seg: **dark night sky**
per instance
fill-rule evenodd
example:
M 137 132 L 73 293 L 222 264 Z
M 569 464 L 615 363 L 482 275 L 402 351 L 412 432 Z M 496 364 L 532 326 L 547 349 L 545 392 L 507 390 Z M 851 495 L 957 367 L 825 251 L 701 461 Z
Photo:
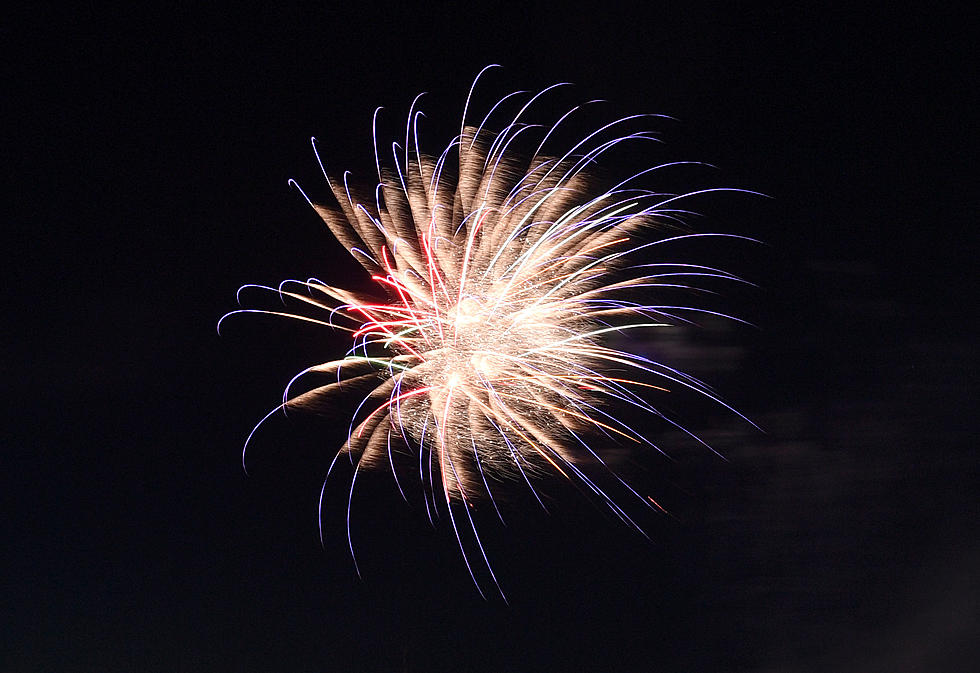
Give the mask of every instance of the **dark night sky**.
M 975 207 L 968 89 L 966 18 L 777 8 L 701 11 L 685 3 L 654 3 L 641 10 L 459 10 L 449 3 L 422 10 L 337 10 L 320 8 L 76 10 L 7 21 L 2 34 L 9 47 L 5 165 L 10 215 L 2 368 L 7 385 L 0 493 L 6 532 L 0 579 L 0 671 L 956 671 L 977 648 L 980 548 L 977 534 L 976 353 L 968 316 L 974 312 Z M 325 550 L 317 539 L 316 502 L 337 432 L 311 421 L 273 422 L 256 445 L 247 477 L 238 462 L 241 442 L 293 373 L 343 346 L 338 336 L 257 319 L 240 321 L 218 338 L 213 327 L 242 284 L 316 275 L 343 284 L 352 267 L 286 178 L 325 197 L 307 138 L 314 134 L 330 167 L 370 175 L 370 114 L 381 104 L 399 121 L 416 93 L 426 90 L 434 146 L 448 139 L 474 74 L 491 62 L 503 64 L 483 85 L 484 98 L 564 80 L 577 84 L 568 100 L 609 99 L 611 111 L 668 113 L 654 156 L 705 161 L 719 167 L 696 180 L 755 189 L 773 198 L 727 198 L 698 203 L 706 227 L 757 237 L 769 245 L 716 255 L 760 287 L 731 299 L 759 327 L 691 337 L 689 364 L 767 431 L 762 435 L 715 409 L 692 405 L 687 422 L 712 440 L 728 462 L 664 433 L 677 452 L 673 463 L 641 456 L 623 468 L 668 502 L 675 518 L 649 517 L 650 543 L 558 485 L 546 483 L 550 514 L 516 501 L 506 529 L 478 512 L 492 560 L 511 604 L 479 599 L 445 520 L 432 530 L 419 503 L 402 503 L 388 474 L 367 478 L 355 499 L 355 536 L 364 579 L 356 578 L 343 535 L 343 479 L 327 498 Z M 711 364 L 718 353 L 737 354 L 734 372 Z

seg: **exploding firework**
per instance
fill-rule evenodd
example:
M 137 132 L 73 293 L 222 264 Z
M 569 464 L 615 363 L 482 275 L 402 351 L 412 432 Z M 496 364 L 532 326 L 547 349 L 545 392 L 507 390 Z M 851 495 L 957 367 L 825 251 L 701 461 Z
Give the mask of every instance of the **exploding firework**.
M 696 378 L 635 352 L 613 346 L 611 336 L 631 331 L 657 331 L 681 324 L 703 308 L 664 304 L 665 292 L 694 288 L 706 279 L 739 280 L 730 273 L 709 266 L 661 261 L 656 253 L 679 240 L 724 234 L 690 233 L 678 227 L 681 200 L 716 189 L 668 195 L 635 186 L 641 179 L 677 163 L 649 167 L 607 188 L 597 188 L 593 165 L 607 152 L 624 143 L 651 139 L 649 131 L 618 131 L 648 114 L 617 119 L 558 152 L 551 148 L 558 128 L 580 108 L 573 107 L 548 126 L 524 122 L 526 111 L 554 86 L 529 97 L 498 133 L 490 131 L 490 121 L 516 93 L 498 102 L 479 125 L 467 125 L 468 96 L 459 135 L 437 156 L 421 152 L 415 103 L 410 108 L 403 147 L 393 143 L 392 163 L 383 164 L 375 132 L 376 189 L 367 199 L 347 182 L 324 176 L 338 206 L 333 209 L 306 199 L 376 284 L 377 296 L 335 287 L 316 279 L 284 281 L 279 287 L 243 286 L 271 290 L 309 310 L 301 312 L 244 309 L 230 313 L 270 313 L 351 332 L 353 345 L 343 358 L 307 368 L 289 382 L 281 402 L 252 431 L 279 410 L 329 408 L 339 397 L 360 396 L 346 440 L 330 467 L 343 455 L 358 469 L 390 467 L 402 496 L 406 494 L 395 463 L 412 454 L 430 518 L 441 509 L 448 514 L 472 576 L 458 519 L 461 509 L 486 567 L 493 576 L 469 509 L 479 499 L 494 501 L 494 493 L 522 481 L 535 493 L 534 479 L 547 470 L 573 482 L 642 533 L 625 509 L 590 477 L 587 465 L 605 468 L 604 451 L 622 444 L 658 448 L 627 419 L 641 412 L 682 429 L 657 409 L 657 395 L 684 388 L 728 407 Z M 660 507 L 606 469 L 625 494 L 648 507 Z M 292 393 L 299 377 L 327 377 L 307 392 Z M 532 152 L 516 150 L 533 136 Z

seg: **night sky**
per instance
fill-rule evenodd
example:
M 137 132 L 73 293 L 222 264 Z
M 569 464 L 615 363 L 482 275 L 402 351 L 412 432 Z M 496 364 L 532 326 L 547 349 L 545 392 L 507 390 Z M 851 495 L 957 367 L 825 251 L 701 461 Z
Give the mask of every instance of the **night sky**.
M 685 3 L 657 3 L 631 11 L 596 2 L 591 9 L 460 9 L 449 3 L 418 10 L 285 8 L 270 3 L 263 10 L 182 8 L 54 11 L 10 18 L 0 31 L 12 55 L 5 62 L 6 263 L 2 364 L 5 394 L 0 486 L 4 540 L 0 568 L 0 671 L 958 671 L 978 653 L 978 487 L 975 308 L 975 124 L 966 101 L 976 75 L 967 65 L 967 17 L 768 8 L 703 11 Z M 414 96 L 425 90 L 423 142 L 441 150 L 455 130 L 472 78 L 488 63 L 500 63 L 478 90 L 479 113 L 509 91 L 573 82 L 541 116 L 551 119 L 564 103 L 605 98 L 609 116 L 648 112 L 670 115 L 651 124 L 663 142 L 627 159 L 645 165 L 684 158 L 714 165 L 689 174 L 692 187 L 741 186 L 768 197 L 724 196 L 693 202 L 695 229 L 741 233 L 766 245 L 707 246 L 704 255 L 757 285 L 731 291 L 727 305 L 757 328 L 709 324 L 662 345 L 674 363 L 702 376 L 765 431 L 761 433 L 721 408 L 686 398 L 670 410 L 726 458 L 656 424 L 647 430 L 673 457 L 641 454 L 622 458 L 621 472 L 671 511 L 645 514 L 648 541 L 559 481 L 541 483 L 547 513 L 517 484 L 501 525 L 490 507 L 475 512 L 491 562 L 509 601 L 479 598 L 445 516 L 433 529 L 418 498 L 406 505 L 389 474 L 359 475 L 353 503 L 353 535 L 362 577 L 356 575 L 343 529 L 349 474 L 332 477 L 324 502 L 324 548 L 318 536 L 317 501 L 327 467 L 346 429 L 336 418 L 274 419 L 250 448 L 248 476 L 240 463 L 242 442 L 296 371 L 344 352 L 345 336 L 256 316 L 214 329 L 244 283 L 316 276 L 338 285 L 362 283 L 355 266 L 287 179 L 323 201 L 329 197 L 308 141 L 314 134 L 330 171 L 372 179 L 371 115 L 380 104 L 395 137 Z

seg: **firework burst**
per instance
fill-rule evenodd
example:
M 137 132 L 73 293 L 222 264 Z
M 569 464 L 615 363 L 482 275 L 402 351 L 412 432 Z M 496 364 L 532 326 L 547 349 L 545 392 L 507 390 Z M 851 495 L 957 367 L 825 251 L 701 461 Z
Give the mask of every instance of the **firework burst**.
M 469 92 L 459 135 L 436 157 L 421 152 L 415 103 L 410 108 L 403 146 L 392 144 L 392 163 L 385 165 L 374 133 L 378 186 L 367 199 L 343 179 L 325 178 L 338 207 L 310 204 L 376 283 L 378 297 L 331 286 L 316 279 L 284 281 L 278 288 L 244 285 L 272 291 L 309 309 L 305 314 L 247 308 L 227 314 L 269 313 L 350 331 L 354 343 L 344 358 L 306 368 L 287 385 L 282 402 L 251 431 L 279 410 L 329 407 L 340 396 L 362 396 L 345 441 L 330 467 L 345 455 L 355 467 L 350 492 L 359 469 L 389 467 L 404 497 L 396 456 L 413 455 L 430 519 L 441 509 L 448 514 L 470 573 L 482 595 L 461 534 L 465 532 L 494 577 L 469 510 L 475 500 L 489 499 L 516 479 L 534 491 L 535 475 L 548 470 L 573 482 L 642 534 L 625 509 L 587 474 L 584 464 L 604 466 L 604 447 L 624 444 L 659 448 L 614 410 L 635 409 L 681 428 L 657 410 L 656 397 L 674 389 L 688 389 L 728 407 L 699 380 L 647 357 L 611 346 L 610 334 L 633 330 L 661 330 L 684 322 L 703 307 L 664 305 L 664 291 L 692 288 L 708 278 L 738 281 L 731 273 L 707 266 L 659 261 L 654 253 L 681 239 L 725 234 L 686 233 L 676 227 L 680 200 L 714 189 L 667 195 L 635 186 L 641 178 L 676 163 L 646 169 L 606 189 L 596 189 L 591 167 L 614 146 L 652 138 L 648 131 L 618 131 L 646 114 L 617 119 L 561 151 L 550 148 L 558 128 L 580 108 L 574 107 L 548 126 L 528 124 L 523 116 L 552 86 L 530 97 L 497 133 L 489 131 L 490 120 L 515 93 L 499 101 L 479 125 L 466 125 Z M 299 377 L 324 376 L 323 383 L 297 395 L 292 391 Z M 660 507 L 614 477 L 629 496 L 648 507 Z M 533 137 L 537 149 L 523 154 L 513 148 Z M 470 525 L 461 529 L 460 509 Z

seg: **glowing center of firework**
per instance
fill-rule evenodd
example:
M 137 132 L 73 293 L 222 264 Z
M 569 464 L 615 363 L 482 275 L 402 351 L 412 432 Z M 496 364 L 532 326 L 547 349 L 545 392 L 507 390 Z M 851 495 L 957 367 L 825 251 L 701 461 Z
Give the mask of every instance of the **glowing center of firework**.
M 464 328 L 470 327 L 483 321 L 485 317 L 483 314 L 483 305 L 478 299 L 471 297 L 464 297 L 450 312 L 450 319 L 458 330 Z
M 493 375 L 492 351 L 507 347 L 508 340 L 504 333 L 505 329 L 499 319 L 495 321 L 487 309 L 488 303 L 482 298 L 468 296 L 448 310 L 448 318 L 452 328 L 452 333 L 446 336 L 445 341 L 447 348 L 448 382 L 453 384 L 487 377 Z
M 493 365 L 490 355 L 485 353 L 478 353 L 473 355 L 470 361 L 474 369 L 481 373 L 484 376 L 489 377 L 493 375 L 496 369 Z

